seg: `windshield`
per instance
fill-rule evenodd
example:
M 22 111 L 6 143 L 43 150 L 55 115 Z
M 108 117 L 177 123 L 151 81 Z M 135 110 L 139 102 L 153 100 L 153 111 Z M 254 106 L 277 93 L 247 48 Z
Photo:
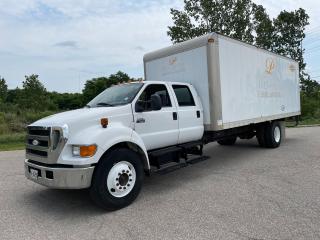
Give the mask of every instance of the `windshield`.
M 87 104 L 87 107 L 99 107 L 123 105 L 130 103 L 134 98 L 143 85 L 143 83 L 132 83 L 128 84 L 125 84 L 113 86 L 109 88 L 108 88 L 97 96 Z

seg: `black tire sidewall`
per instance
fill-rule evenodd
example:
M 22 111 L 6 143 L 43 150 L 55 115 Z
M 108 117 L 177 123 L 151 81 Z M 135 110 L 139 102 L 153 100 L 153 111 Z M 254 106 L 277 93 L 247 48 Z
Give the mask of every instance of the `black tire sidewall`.
M 265 132 L 265 128 L 263 127 L 259 127 L 257 130 L 257 137 L 256 135 L 259 144 L 261 148 L 262 147 L 266 147 L 266 141 Z
M 141 189 L 144 176 L 143 166 L 141 160 L 139 156 L 136 152 L 123 148 L 119 148 L 121 149 L 116 149 L 102 157 L 97 166 L 94 173 L 90 190 L 91 197 L 96 204 L 105 209 L 110 210 L 116 210 L 127 206 L 135 200 L 139 193 Z M 123 197 L 118 198 L 111 195 L 107 187 L 107 178 L 110 170 L 114 165 L 121 161 L 125 161 L 129 162 L 134 166 L 136 174 L 136 179 L 135 184 L 133 188 L 130 193 Z
M 280 146 L 282 139 L 282 134 L 280 122 L 276 121 L 272 123 L 268 126 L 266 133 L 266 137 L 267 147 L 272 148 L 276 148 Z M 274 130 L 278 127 L 280 131 L 280 139 L 278 143 L 276 140 L 275 141 Z

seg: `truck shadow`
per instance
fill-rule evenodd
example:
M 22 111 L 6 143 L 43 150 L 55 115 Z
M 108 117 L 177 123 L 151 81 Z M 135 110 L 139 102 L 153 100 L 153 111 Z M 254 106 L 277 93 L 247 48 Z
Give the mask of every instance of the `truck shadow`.
M 102 209 L 100 209 L 94 205 L 90 198 L 89 190 L 85 189 L 81 190 L 67 190 L 51 189 L 45 188 L 41 186 L 35 186 L 34 191 L 30 191 L 28 194 L 24 194 L 24 201 L 27 201 L 31 212 L 39 212 L 42 214 L 49 215 L 56 218 L 67 218 L 71 215 L 73 217 L 79 215 L 98 215 L 104 213 Z
M 237 142 L 235 146 L 220 146 L 214 142 L 205 147 L 204 155 L 208 156 L 209 158 L 194 164 L 190 164 L 177 170 L 169 172 L 165 174 L 159 174 L 155 173 L 145 179 L 143 187 L 139 197 L 133 205 L 142 208 L 143 203 L 151 201 L 161 194 L 178 190 L 184 185 L 197 181 L 204 181 L 210 175 L 221 175 L 225 174 L 229 171 L 234 171 L 238 165 L 243 163 L 250 164 L 250 161 L 256 161 L 267 156 L 269 151 L 281 151 L 281 148 L 272 150 L 260 148 L 255 140 L 245 140 Z M 89 190 L 55 190 L 42 187 L 35 184 L 33 185 L 34 191 L 30 191 L 23 195 L 24 200 L 28 202 L 28 207 L 30 207 L 30 211 L 40 211 L 44 214 L 58 217 L 79 216 L 83 215 L 85 216 L 92 215 L 94 216 L 107 213 L 106 211 L 96 207 L 90 199 Z M 297 141 L 294 139 L 287 139 L 284 145 L 288 142 Z

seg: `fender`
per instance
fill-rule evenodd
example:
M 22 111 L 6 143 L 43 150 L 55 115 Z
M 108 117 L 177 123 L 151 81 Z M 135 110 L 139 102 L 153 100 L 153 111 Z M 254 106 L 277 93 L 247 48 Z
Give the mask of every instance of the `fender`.
M 100 146 L 104 149 L 104 153 L 114 146 L 119 144 L 121 143 L 132 144 L 132 146 L 139 147 L 137 148 L 141 151 L 138 151 L 143 153 L 144 157 L 143 162 L 144 160 L 144 166 L 145 170 L 150 170 L 150 165 L 148 156 L 147 151 L 142 139 L 141 138 L 138 134 L 138 133 L 128 127 L 126 127 L 122 125 L 122 126 L 113 127 L 108 134 L 109 135 L 113 136 L 117 136 L 109 139 L 111 140 L 105 142 Z M 99 160 L 102 156 L 102 154 L 99 158 Z
M 79 163 L 80 160 L 82 164 L 93 164 L 98 162 L 105 152 L 114 146 L 121 143 L 130 143 L 134 146 L 138 147 L 139 153 L 144 155 L 144 168 L 149 171 L 150 167 L 149 160 L 146 148 L 140 136 L 131 128 L 124 125 L 120 123 L 115 122 L 111 124 L 106 128 L 103 128 L 99 125 L 93 126 L 83 130 L 68 140 L 69 147 L 65 147 L 60 157 L 61 158 L 60 163 L 67 161 L 71 164 L 75 161 Z M 99 147 L 96 153 L 93 157 L 84 159 L 70 159 L 71 155 L 66 153 L 65 155 L 63 152 L 66 150 L 71 153 L 71 145 L 75 144 L 83 145 L 91 144 L 95 144 Z

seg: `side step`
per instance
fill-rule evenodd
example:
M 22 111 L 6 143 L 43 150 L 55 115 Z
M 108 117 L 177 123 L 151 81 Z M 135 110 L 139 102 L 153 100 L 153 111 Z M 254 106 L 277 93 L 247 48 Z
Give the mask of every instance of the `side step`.
M 198 161 L 202 158 L 203 150 L 202 152 L 203 146 L 203 141 L 195 141 L 191 142 L 177 145 L 151 151 L 148 153 L 150 162 L 150 165 L 156 168 L 153 172 L 168 171 L 168 169 L 174 169 L 172 170 L 178 169 L 185 166 L 189 163 L 191 164 Z M 191 156 L 198 156 L 195 158 Z
M 190 158 L 189 160 L 180 162 L 178 163 L 173 163 L 173 162 L 163 165 L 161 165 L 161 168 L 151 170 L 151 173 L 157 173 L 161 175 L 167 174 L 169 173 L 177 170 L 189 166 L 187 165 L 192 165 L 206 160 L 210 158 L 211 157 L 205 156 L 199 156 L 201 157 Z

